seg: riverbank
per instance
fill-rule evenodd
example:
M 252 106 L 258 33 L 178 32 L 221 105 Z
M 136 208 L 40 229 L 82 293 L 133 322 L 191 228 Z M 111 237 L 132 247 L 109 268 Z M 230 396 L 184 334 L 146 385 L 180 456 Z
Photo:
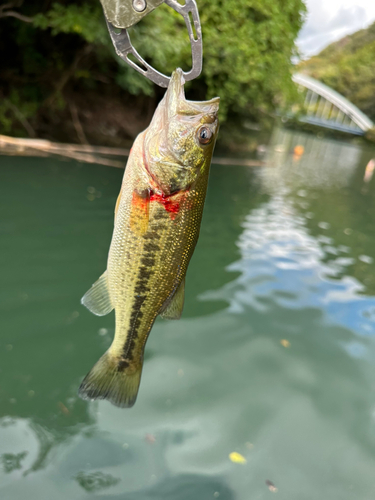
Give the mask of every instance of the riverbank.
M 3 135 L 0 135 L 0 155 L 23 156 L 37 156 L 41 157 L 56 156 L 63 157 L 81 162 L 100 164 L 117 168 L 124 168 L 126 163 L 126 159 L 129 155 L 130 150 L 125 148 L 114 148 L 103 146 L 99 146 L 59 143 L 41 139 L 32 139 L 16 138 Z M 220 165 L 235 166 L 260 167 L 265 166 L 265 162 L 253 159 L 231 158 L 215 156 L 213 162 Z

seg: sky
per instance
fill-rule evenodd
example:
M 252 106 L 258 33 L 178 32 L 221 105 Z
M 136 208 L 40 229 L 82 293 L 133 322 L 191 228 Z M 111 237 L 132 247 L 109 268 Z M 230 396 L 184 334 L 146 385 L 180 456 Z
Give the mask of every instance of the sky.
M 306 58 L 318 53 L 326 46 L 334 41 L 338 40 L 344 36 L 366 27 L 375 21 L 375 0 L 305 0 L 308 12 L 304 26 L 301 31 L 297 43 L 303 58 Z

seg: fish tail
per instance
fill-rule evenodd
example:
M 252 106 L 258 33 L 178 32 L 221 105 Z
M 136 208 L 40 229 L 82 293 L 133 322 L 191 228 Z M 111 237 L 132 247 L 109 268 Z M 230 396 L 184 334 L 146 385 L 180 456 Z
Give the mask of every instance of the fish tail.
M 108 351 L 107 351 L 94 366 L 81 383 L 78 393 L 81 398 L 87 400 L 105 399 L 117 406 L 123 408 L 128 408 L 133 406 L 136 400 L 140 383 L 143 363 L 140 361 L 139 366 L 130 370 L 123 367 L 121 362 Z

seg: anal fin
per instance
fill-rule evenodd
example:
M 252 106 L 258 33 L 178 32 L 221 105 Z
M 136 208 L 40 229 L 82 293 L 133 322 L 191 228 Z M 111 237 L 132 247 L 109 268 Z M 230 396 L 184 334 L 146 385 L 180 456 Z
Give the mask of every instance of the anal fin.
M 107 270 L 101 276 L 92 286 L 81 299 L 81 303 L 94 314 L 99 316 L 103 316 L 109 313 L 113 310 L 114 306 L 111 300 L 108 287 Z
M 176 291 L 172 297 L 167 303 L 160 314 L 161 317 L 165 319 L 180 319 L 183 309 L 184 304 L 185 288 L 185 277 L 184 277 Z

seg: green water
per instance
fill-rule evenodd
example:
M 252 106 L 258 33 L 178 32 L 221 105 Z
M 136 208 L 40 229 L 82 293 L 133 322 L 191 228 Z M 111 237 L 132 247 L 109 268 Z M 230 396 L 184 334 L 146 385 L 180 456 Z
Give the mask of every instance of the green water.
M 112 168 L 51 159 L 0 157 L 0 269 L 0 500 L 74 500 L 92 498 L 103 500 L 253 500 L 275 498 L 282 500 L 371 500 L 375 499 L 375 179 L 365 185 L 363 177 L 366 164 L 375 153 L 364 147 L 278 130 L 273 135 L 267 155 L 268 168 L 256 169 L 213 165 L 200 240 L 188 271 L 185 310 L 180 322 L 157 321 L 148 342 L 139 397 L 133 410 L 120 410 L 105 402 L 88 403 L 77 399 L 77 388 L 82 378 L 109 345 L 114 331 L 114 316 L 95 317 L 80 305 L 80 297 L 104 270 L 113 224 L 113 211 L 123 172 Z M 296 144 L 304 144 L 305 154 L 298 160 L 290 154 Z M 233 463 L 228 455 L 235 451 L 246 457 L 246 464 Z M 279 491 L 271 492 L 265 481 L 271 481 Z

